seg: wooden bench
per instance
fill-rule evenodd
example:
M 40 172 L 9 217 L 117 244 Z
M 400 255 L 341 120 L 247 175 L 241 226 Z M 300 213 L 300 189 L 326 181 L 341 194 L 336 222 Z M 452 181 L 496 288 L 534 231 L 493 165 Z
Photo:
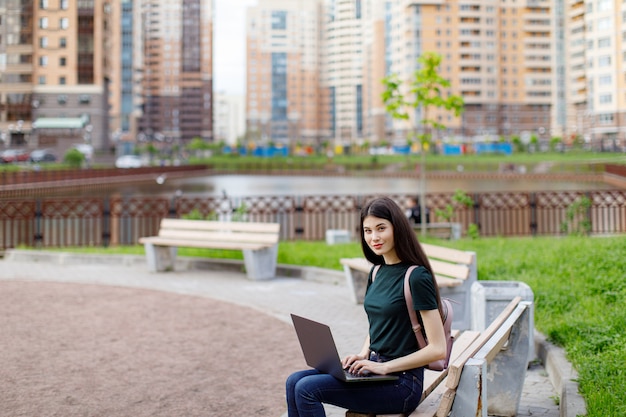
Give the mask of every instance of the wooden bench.
M 469 330 L 471 326 L 471 286 L 477 279 L 476 252 L 457 250 L 429 244 L 421 244 L 432 266 L 440 291 L 441 296 L 453 300 L 454 315 L 453 328 L 460 330 Z M 368 276 L 372 266 L 365 258 L 342 258 L 340 261 L 343 266 L 347 284 L 354 302 L 359 303 L 363 302 Z
M 248 278 L 255 280 L 273 278 L 276 272 L 280 224 L 274 223 L 230 222 L 198 220 L 174 219 L 166 218 L 161 221 L 158 236 L 144 237 L 140 238 L 139 242 L 144 244 L 149 270 L 156 272 L 173 270 L 175 263 L 178 247 L 209 248 L 216 249 L 239 250 L 243 251 L 245 268 Z
M 483 416 L 493 415 L 504 416 L 515 416 L 520 403 L 529 354 L 529 339 L 533 337 L 531 325 L 531 302 L 521 301 L 521 297 L 515 297 L 484 332 L 464 331 L 454 342 L 449 369 L 441 372 L 426 370 L 424 378 L 424 390 L 420 404 L 415 411 L 408 415 L 401 414 L 383 415 L 366 414 L 350 411 L 346 411 L 346 417 L 408 417 Z

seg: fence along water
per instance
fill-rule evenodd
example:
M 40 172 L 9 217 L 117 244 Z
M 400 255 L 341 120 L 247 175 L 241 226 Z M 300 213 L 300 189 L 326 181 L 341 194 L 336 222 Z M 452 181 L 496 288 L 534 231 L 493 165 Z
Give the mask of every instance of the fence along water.
M 121 197 L 32 198 L 0 200 L 0 250 L 19 246 L 38 247 L 100 246 L 137 244 L 139 237 L 156 235 L 161 219 L 167 217 L 180 218 L 193 214 L 204 218 L 211 217 L 222 220 L 229 220 L 236 216 L 253 222 L 276 222 L 281 224 L 281 240 L 324 240 L 326 229 L 347 229 L 356 240 L 360 206 L 376 195 L 310 195 L 312 196 L 223 197 L 191 198 L 182 196 L 169 198 L 143 196 Z M 427 205 L 432 215 L 431 222 L 443 221 L 436 214 L 451 204 L 454 208 L 452 221 L 461 223 L 464 234 L 473 223 L 481 236 L 509 236 L 562 235 L 572 233 L 599 235 L 626 233 L 626 190 L 611 191 L 478 193 L 468 194 L 472 202 L 469 206 L 459 206 L 453 199 L 453 193 L 427 193 Z M 408 204 L 409 194 L 389 195 L 403 207 Z

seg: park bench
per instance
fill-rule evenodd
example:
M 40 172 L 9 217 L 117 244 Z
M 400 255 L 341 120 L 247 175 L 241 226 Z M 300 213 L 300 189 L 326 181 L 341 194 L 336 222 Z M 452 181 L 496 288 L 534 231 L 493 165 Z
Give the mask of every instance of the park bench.
M 175 264 L 178 247 L 206 248 L 215 249 L 238 250 L 243 251 L 245 268 L 248 278 L 255 280 L 273 278 L 276 272 L 280 224 L 275 223 L 231 222 L 200 220 L 174 219 L 166 218 L 161 220 L 158 236 L 142 237 L 138 242 L 144 244 L 149 270 L 156 272 L 173 270 Z
M 477 269 L 475 252 L 452 249 L 430 244 L 421 244 L 430 262 L 438 284 L 441 296 L 452 300 L 454 312 L 453 328 L 460 330 L 467 330 L 471 328 L 471 285 L 477 281 Z M 367 281 L 372 265 L 364 258 L 343 258 L 339 260 L 343 266 L 347 284 L 354 302 L 359 303 L 363 302 Z
M 425 370 L 423 395 L 420 403 L 416 410 L 410 414 L 377 415 L 346 411 L 346 417 L 409 417 L 480 416 L 485 417 L 489 415 L 508 416 L 516 416 L 520 401 L 529 357 L 529 339 L 533 338 L 531 324 L 532 302 L 521 301 L 521 297 L 515 297 L 483 332 L 469 331 L 462 332 L 454 342 L 449 368 L 441 372 Z

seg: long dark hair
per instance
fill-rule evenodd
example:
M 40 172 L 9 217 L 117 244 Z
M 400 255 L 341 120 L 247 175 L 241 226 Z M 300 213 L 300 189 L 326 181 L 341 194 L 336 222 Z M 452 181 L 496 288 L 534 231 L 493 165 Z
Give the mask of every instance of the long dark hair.
M 440 299 L 439 289 L 430 263 L 425 253 L 418 240 L 417 236 L 405 214 L 399 206 L 391 199 L 387 197 L 380 197 L 372 200 L 362 207 L 360 217 L 360 228 L 361 244 L 363 252 L 367 260 L 376 265 L 384 264 L 384 259 L 382 255 L 378 255 L 373 252 L 366 242 L 363 227 L 364 220 L 368 216 L 372 216 L 387 220 L 390 222 L 393 228 L 394 240 L 394 245 L 396 253 L 401 262 L 416 265 L 424 266 L 432 275 L 440 312 L 443 316 Z

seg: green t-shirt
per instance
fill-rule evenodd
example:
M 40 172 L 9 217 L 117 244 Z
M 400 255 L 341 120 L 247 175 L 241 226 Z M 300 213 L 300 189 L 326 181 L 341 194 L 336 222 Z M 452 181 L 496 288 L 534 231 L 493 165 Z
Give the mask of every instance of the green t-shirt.
M 401 263 L 392 265 L 382 265 L 377 272 L 376 277 L 372 284 L 370 276 L 363 305 L 369 319 L 370 349 L 384 356 L 392 359 L 410 354 L 418 350 L 417 342 L 413 331 L 404 296 L 404 280 L 408 264 Z M 432 310 L 438 308 L 435 290 L 431 273 L 425 268 L 421 266 L 413 270 L 410 277 L 410 286 L 415 310 Z

